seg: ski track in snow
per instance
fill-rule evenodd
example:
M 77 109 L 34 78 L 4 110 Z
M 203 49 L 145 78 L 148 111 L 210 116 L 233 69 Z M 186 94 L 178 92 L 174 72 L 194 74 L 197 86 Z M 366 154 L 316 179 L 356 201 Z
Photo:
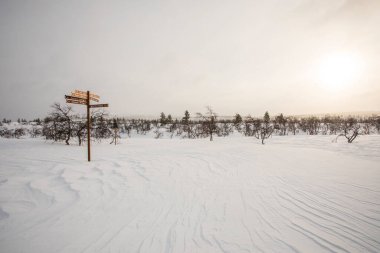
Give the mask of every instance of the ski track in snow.
M 356 143 L 331 143 L 331 137 L 288 136 L 269 139 L 264 147 L 253 138 L 216 138 L 213 143 L 206 140 L 184 140 L 126 139 L 122 145 L 93 144 L 93 162 L 86 162 L 86 147 L 68 146 L 36 140 L 10 140 L 0 139 L 0 252 L 165 252 L 234 252 L 380 252 L 380 136 L 361 136 Z

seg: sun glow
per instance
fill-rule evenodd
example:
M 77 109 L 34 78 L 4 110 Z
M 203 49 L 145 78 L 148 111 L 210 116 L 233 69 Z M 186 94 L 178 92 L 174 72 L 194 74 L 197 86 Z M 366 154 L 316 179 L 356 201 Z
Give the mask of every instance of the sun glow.
M 325 88 L 331 91 L 340 91 L 348 88 L 360 78 L 362 70 L 362 65 L 357 57 L 349 54 L 344 54 L 332 54 L 322 59 L 319 65 L 319 70 L 318 74 L 319 84 Z

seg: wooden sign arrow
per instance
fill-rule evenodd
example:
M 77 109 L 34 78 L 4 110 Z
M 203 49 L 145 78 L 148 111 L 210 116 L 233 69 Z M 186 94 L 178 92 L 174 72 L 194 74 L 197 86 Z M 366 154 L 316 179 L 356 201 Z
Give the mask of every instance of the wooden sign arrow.
M 72 96 L 65 95 L 65 98 L 71 100 L 75 100 L 82 101 L 87 103 L 87 99 L 85 98 L 80 97 Z
M 66 99 L 66 103 L 78 104 L 87 105 L 87 102 L 85 101 L 78 100 Z
M 81 94 L 85 96 L 87 96 L 87 92 L 78 90 L 76 90 L 73 92 L 71 93 Z M 99 99 L 100 97 L 98 95 L 90 93 L 90 97 L 96 98 Z
M 93 105 L 89 105 L 90 108 L 107 107 L 110 105 L 106 104 L 95 104 Z
M 77 93 L 73 92 L 72 94 L 71 92 L 71 96 L 77 97 L 82 99 L 86 99 L 87 101 L 87 94 Z M 99 99 L 95 97 L 92 97 L 90 94 L 90 100 L 97 102 L 99 102 Z M 99 97 L 98 95 L 97 97 Z
M 74 93 L 78 93 L 82 94 L 87 95 L 87 92 L 85 91 L 75 90 Z

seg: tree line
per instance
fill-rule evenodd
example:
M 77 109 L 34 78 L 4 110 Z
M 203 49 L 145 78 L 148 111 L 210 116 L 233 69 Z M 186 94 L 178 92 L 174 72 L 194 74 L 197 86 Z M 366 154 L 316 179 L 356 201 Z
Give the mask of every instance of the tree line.
M 380 116 L 355 117 L 329 116 L 318 117 L 314 116 L 303 117 L 285 116 L 281 114 L 271 117 L 267 111 L 262 117 L 241 116 L 238 112 L 234 117 L 227 119 L 219 116 L 211 107 L 207 107 L 205 113 L 196 113 L 194 117 L 186 110 L 181 118 L 174 118 L 169 114 L 161 113 L 157 119 L 139 119 L 111 118 L 104 110 L 96 110 L 91 113 L 91 120 L 92 126 L 90 135 L 94 140 L 111 139 L 116 144 L 121 134 L 130 137 L 134 135 L 145 135 L 149 134 L 158 139 L 164 136 L 189 139 L 202 138 L 209 138 L 211 142 L 215 136 L 224 137 L 237 133 L 241 135 L 258 139 L 262 144 L 273 135 L 285 136 L 302 134 L 311 135 L 334 135 L 336 140 L 341 137 L 346 139 L 348 143 L 352 143 L 359 135 L 380 134 Z M 7 138 L 19 138 L 27 134 L 33 137 L 43 136 L 45 139 L 57 142 L 63 142 L 69 145 L 73 140 L 80 145 L 87 141 L 87 119 L 73 111 L 72 106 L 55 103 L 50 114 L 42 120 L 36 119 L 30 122 L 20 119 L 21 127 L 11 128 L 6 127 L 10 120 L 4 119 L 0 126 L 0 136 Z M 29 125 L 29 128 L 22 127 L 22 125 Z

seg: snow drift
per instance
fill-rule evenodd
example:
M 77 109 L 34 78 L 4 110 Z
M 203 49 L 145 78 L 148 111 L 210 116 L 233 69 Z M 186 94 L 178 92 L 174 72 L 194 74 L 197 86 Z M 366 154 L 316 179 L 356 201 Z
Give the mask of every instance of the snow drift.
M 86 148 L 53 144 L 36 139 L 0 139 L 0 252 L 233 252 L 380 252 L 380 136 L 364 136 L 356 143 L 331 143 L 331 136 L 288 136 L 271 138 L 265 146 L 251 138 L 218 138 L 213 142 L 203 139 L 190 140 L 146 139 L 128 139 L 121 145 L 93 144 L 94 162 L 86 162 Z

